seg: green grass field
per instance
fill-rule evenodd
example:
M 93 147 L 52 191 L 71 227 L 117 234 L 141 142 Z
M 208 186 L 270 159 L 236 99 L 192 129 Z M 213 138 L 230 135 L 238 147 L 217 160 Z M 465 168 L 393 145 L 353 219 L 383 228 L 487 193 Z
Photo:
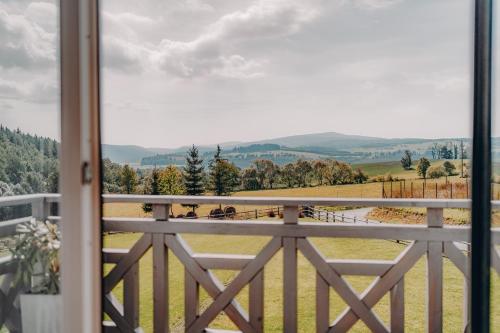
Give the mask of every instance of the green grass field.
M 394 259 L 403 249 L 403 245 L 387 241 L 373 240 L 329 239 L 313 239 L 314 244 L 329 258 L 346 259 Z M 407 332 L 425 332 L 426 268 L 425 257 L 423 257 L 405 277 L 405 324 Z M 196 252 L 248 254 L 256 254 L 270 238 L 264 237 L 223 236 L 208 236 L 187 235 L 183 236 Z M 282 332 L 282 254 L 280 250 L 265 268 L 265 332 Z M 461 312 L 463 279 L 460 272 L 448 260 L 444 258 L 444 332 L 460 332 L 462 323 Z M 299 332 L 315 332 L 315 271 L 305 258 L 299 255 Z M 173 332 L 183 332 L 183 267 L 172 253 L 169 262 L 170 321 Z M 141 324 L 147 333 L 152 331 L 152 271 L 151 252 L 148 252 L 140 262 L 140 312 Z M 133 234 L 116 234 L 105 237 L 105 247 L 130 247 L 138 236 Z M 331 307 L 330 317 L 332 321 L 345 308 L 345 304 L 332 290 L 330 299 Z M 360 294 L 373 279 L 364 277 L 348 277 L 349 282 Z M 376 307 L 376 311 L 387 324 L 389 319 L 388 296 L 386 295 Z M 236 329 L 225 315 L 221 315 L 213 322 L 212 327 L 219 328 Z M 236 272 L 228 271 L 216 271 L 215 274 L 226 284 L 235 276 Z M 494 289 L 491 299 L 500 299 L 500 280 L 495 273 L 492 280 Z M 494 328 L 500 329 L 500 307 L 496 303 L 493 309 Z M 244 308 L 248 309 L 248 289 L 246 288 L 238 295 L 238 300 Z M 367 327 L 358 322 L 352 332 L 368 332 Z M 202 308 L 210 303 L 208 296 L 202 292 L 201 301 Z M 115 290 L 117 296 L 121 299 L 121 284 Z

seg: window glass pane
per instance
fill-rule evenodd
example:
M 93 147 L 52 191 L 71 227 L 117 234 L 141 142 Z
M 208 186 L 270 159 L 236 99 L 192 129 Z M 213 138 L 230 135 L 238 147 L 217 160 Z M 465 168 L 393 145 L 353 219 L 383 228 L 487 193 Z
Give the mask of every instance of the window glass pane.
M 56 333 L 61 308 L 59 292 L 59 270 L 58 251 L 60 244 L 58 227 L 54 216 L 58 215 L 57 200 L 59 177 L 59 140 L 60 136 L 59 119 L 59 53 L 58 1 L 12 1 L 0 1 L 0 202 L 0 307 L 1 311 L 0 332 L 20 332 L 22 327 L 24 332 L 34 331 L 43 326 Z
M 421 1 L 214 0 L 160 1 L 105 0 L 100 2 L 102 85 L 103 188 L 107 194 L 148 194 L 239 197 L 295 197 L 453 200 L 470 198 L 470 161 L 471 155 L 473 0 Z M 428 216 L 428 202 L 415 209 L 415 200 L 404 207 L 388 208 L 383 204 L 349 204 L 298 204 L 297 217 L 303 223 L 400 224 L 469 225 L 471 213 L 466 209 L 439 209 Z M 110 217 L 196 218 L 205 220 L 282 221 L 284 206 L 271 200 L 259 206 L 224 201 L 219 204 L 175 204 L 163 210 L 156 210 L 142 198 L 132 202 L 105 203 L 104 214 Z M 338 249 L 330 238 L 317 243 L 320 250 L 336 259 L 370 259 L 393 260 L 410 244 L 389 239 L 346 239 Z M 443 259 L 444 303 L 443 331 L 463 331 L 463 310 L 455 305 L 463 303 L 463 275 L 448 259 Z M 421 261 L 405 281 L 407 330 L 416 331 L 426 327 L 426 265 Z M 219 235 L 193 236 L 188 238 L 195 251 L 256 254 L 263 243 L 255 237 L 231 239 Z M 152 330 L 153 290 L 141 282 L 138 296 L 143 307 L 134 324 Z M 104 234 L 106 248 L 130 248 L 140 239 L 138 235 Z M 170 324 L 184 326 L 181 287 L 171 293 Z M 306 292 L 313 290 L 314 276 L 299 282 L 299 309 L 314 309 L 314 298 Z M 282 310 L 266 311 L 266 330 L 281 331 Z M 299 331 L 310 331 L 315 319 L 313 310 L 299 314 Z M 140 260 L 140 281 L 152 281 L 149 253 Z M 265 286 L 274 299 L 282 296 L 280 275 L 277 283 Z M 236 329 L 227 317 L 217 318 L 212 327 Z M 170 271 L 171 284 L 182 280 L 181 265 Z M 126 301 L 121 284 L 112 291 L 120 303 Z M 379 315 L 388 323 L 390 316 L 387 298 Z M 363 278 L 348 280 L 361 289 L 366 288 Z M 428 270 L 439 273 L 433 282 L 441 281 L 439 262 Z M 461 241 L 456 251 L 467 255 L 468 245 Z M 114 268 L 110 259 L 105 264 L 105 275 Z M 281 270 L 280 262 L 269 269 L 278 275 Z M 434 250 L 430 258 L 441 257 L 440 249 Z M 200 300 L 209 304 L 210 298 L 203 294 Z M 243 296 L 239 299 L 245 308 L 248 299 Z M 220 277 L 227 284 L 233 275 Z M 341 313 L 340 305 L 331 312 Z

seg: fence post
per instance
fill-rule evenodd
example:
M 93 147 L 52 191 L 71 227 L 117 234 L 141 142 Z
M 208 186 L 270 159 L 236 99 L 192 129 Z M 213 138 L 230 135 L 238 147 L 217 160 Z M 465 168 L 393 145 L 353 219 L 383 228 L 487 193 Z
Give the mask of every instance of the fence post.
M 411 198 L 413 198 L 413 180 L 411 183 Z
M 442 332 L 443 324 L 443 302 L 443 260 L 442 256 L 443 248 L 443 242 L 437 241 L 428 241 L 427 262 L 427 316 L 428 332 Z M 443 224 L 443 208 L 427 208 L 427 227 L 430 229 L 442 228 Z
M 438 197 L 438 184 L 436 180 L 435 187 L 435 196 L 437 200 Z
M 283 287 L 283 302 L 284 300 L 283 308 L 284 312 L 283 321 L 283 328 L 284 332 L 297 333 L 297 257 L 296 238 L 292 237 L 283 237 L 283 253 L 284 257 L 283 262 L 284 266 L 283 267 Z M 298 223 L 298 206 L 284 206 L 284 223 L 287 225 L 293 225 Z
M 153 331 L 156 333 L 167 333 L 169 330 L 169 304 L 168 300 L 169 296 L 168 289 L 168 251 L 164 241 L 164 235 L 161 233 L 155 233 L 153 236 L 153 317 Z M 168 222 L 169 217 L 170 205 L 166 204 L 153 204 L 153 218 L 158 221 Z
M 398 182 L 400 183 L 400 198 L 403 198 L 402 181 Z
M 390 198 L 393 198 L 393 182 L 391 179 L 390 186 Z

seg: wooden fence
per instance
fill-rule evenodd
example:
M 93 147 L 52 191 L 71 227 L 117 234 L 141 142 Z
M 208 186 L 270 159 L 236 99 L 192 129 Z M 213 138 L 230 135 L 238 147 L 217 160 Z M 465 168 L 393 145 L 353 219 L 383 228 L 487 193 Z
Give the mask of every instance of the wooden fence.
M 153 332 L 169 332 L 169 302 L 168 253 L 175 255 L 184 266 L 185 289 L 184 293 L 185 305 L 184 326 L 186 332 L 215 332 L 209 328 L 212 320 L 223 311 L 242 332 L 263 332 L 265 287 L 263 283 L 266 265 L 282 248 L 283 252 L 283 332 L 297 332 L 298 317 L 297 260 L 299 251 L 316 269 L 316 332 L 347 332 L 356 322 L 361 321 L 373 332 L 403 332 L 405 303 L 404 297 L 405 275 L 423 255 L 427 260 L 427 332 L 441 332 L 443 328 L 443 256 L 447 257 L 462 273 L 466 282 L 469 278 L 469 258 L 467 253 L 458 248 L 455 242 L 469 242 L 470 228 L 462 226 L 443 226 L 443 208 L 470 208 L 469 200 L 375 199 L 282 198 L 204 197 L 168 196 L 106 195 L 102 198 L 108 203 L 118 202 L 149 203 L 153 205 L 153 218 L 103 218 L 103 232 L 133 232 L 141 235 L 134 245 L 126 249 L 103 249 L 103 261 L 115 265 L 103 278 L 104 310 L 111 320 L 103 323 L 105 332 L 138 332 L 142 321 L 139 314 L 139 263 L 146 252 L 152 248 L 153 272 Z M 299 222 L 299 210 L 301 206 L 402 207 L 427 207 L 427 225 L 346 224 Z M 342 260 L 338 258 L 328 258 L 310 241 L 310 237 L 371 239 L 400 239 L 410 241 L 395 260 Z M 193 219 L 169 219 L 171 204 L 284 206 L 283 221 L 229 221 Z M 211 234 L 216 235 L 267 236 L 271 238 L 257 255 L 235 255 L 194 252 L 180 234 Z M 7 258 L 0 265 L 0 273 L 2 281 L 0 326 L 12 327 L 18 325 L 20 314 L 16 304 L 17 291 L 9 287 L 8 278 L 12 273 L 13 261 Z M 26 197 L 0 198 L 0 207 L 32 200 L 33 214 L 38 218 L 57 219 L 48 215 L 50 202 L 57 201 L 56 197 L 33 196 Z M 345 280 L 345 275 L 376 276 L 374 283 L 360 295 Z M 347 304 L 347 309 L 336 318 L 329 318 L 329 294 L 333 289 Z M 386 293 L 390 294 L 390 322 L 385 324 L 372 309 Z M 238 270 L 239 274 L 226 286 L 211 273 L 212 269 Z M 234 297 L 247 285 L 249 286 L 249 305 L 247 313 Z M 200 286 L 212 297 L 214 301 L 202 312 L 200 308 Z M 493 267 L 500 275 L 500 255 L 497 248 L 492 246 Z M 0 235 L 12 234 L 12 221 L 4 222 L 0 226 Z M 468 292 L 465 292 L 463 326 L 468 326 Z M 123 281 L 123 305 L 114 295 L 115 288 Z M 500 229 L 492 229 L 492 244 L 500 244 Z M 500 202 L 493 202 L 494 209 L 500 209 Z
M 413 180 L 405 180 L 387 181 L 381 182 L 381 198 L 417 198 L 440 199 L 466 199 L 470 198 L 471 192 L 471 188 L 470 179 L 466 178 L 449 180 L 446 177 L 445 181 L 441 179 Z M 492 183 L 491 186 L 491 195 L 494 200 L 500 200 L 500 184 Z

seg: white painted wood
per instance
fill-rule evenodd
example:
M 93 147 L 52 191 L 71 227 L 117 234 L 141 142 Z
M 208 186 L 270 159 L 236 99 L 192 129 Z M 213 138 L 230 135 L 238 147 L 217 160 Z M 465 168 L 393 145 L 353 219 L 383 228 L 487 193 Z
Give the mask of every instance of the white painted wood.
M 403 333 L 405 325 L 405 312 L 404 289 L 404 277 L 390 290 L 390 318 L 391 332 L 399 332 Z
M 303 255 L 308 259 L 318 272 L 350 307 L 355 314 L 356 318 L 360 318 L 368 327 L 370 329 L 375 332 L 389 332 L 385 325 L 357 295 L 350 285 L 335 271 L 327 264 L 325 259 L 317 249 L 306 239 L 297 239 L 297 246 Z
M 330 206 L 384 207 L 402 207 L 461 208 L 466 209 L 470 208 L 470 200 L 466 199 L 376 199 L 352 198 L 335 198 L 293 197 L 227 197 L 199 196 L 195 198 L 187 196 L 149 195 L 127 195 L 105 194 L 102 199 L 107 203 L 124 202 L 170 204 L 192 203 L 205 204 L 230 204 L 234 205 L 238 204 L 251 205 L 278 205 L 282 206 L 284 202 L 292 206 L 305 206 L 309 205 Z M 48 202 L 57 202 L 61 199 L 59 194 L 31 194 L 29 195 L 24 195 L 0 198 L 0 207 L 25 203 L 30 203 L 34 199 L 42 197 L 46 197 Z M 500 200 L 492 200 L 492 209 L 500 209 Z
M 133 327 L 127 322 L 123 316 L 123 307 L 116 299 L 112 294 L 108 294 L 104 296 L 104 311 L 111 319 L 116 325 L 120 332 L 129 333 L 135 333 Z
M 128 254 L 119 261 L 115 267 L 107 274 L 103 280 L 103 285 L 104 293 L 108 293 L 112 291 L 120 281 L 128 270 L 138 261 L 151 246 L 152 242 L 152 236 L 149 234 L 144 234 L 134 245 L 130 250 Z
M 372 284 L 361 296 L 362 301 L 369 307 L 373 307 L 387 292 L 403 278 L 407 271 L 411 269 L 413 266 L 427 250 L 427 243 L 417 241 L 409 246 L 396 258 L 394 266 L 381 277 L 377 278 Z M 358 318 L 352 309 L 348 309 L 340 316 L 337 318 L 329 332 L 335 332 L 338 328 L 342 331 L 348 331 L 356 322 Z
M 189 196 L 155 195 L 125 195 L 107 194 L 102 196 L 105 202 L 123 202 L 171 204 L 214 204 L 247 205 L 264 206 L 262 205 L 285 206 L 340 206 L 363 207 L 395 207 L 450 208 L 470 208 L 470 200 L 464 199 L 381 199 L 355 198 L 337 198 L 305 197 L 245 197 Z M 492 201 L 493 208 L 496 209 L 500 208 L 500 201 Z
M 40 199 L 32 202 L 31 205 L 32 213 L 32 217 L 40 221 L 45 221 L 50 214 L 50 207 L 49 203 L 44 199 L 46 198 L 42 198 Z
M 283 313 L 283 328 L 285 332 L 297 332 L 297 257 L 296 238 L 285 237 L 283 240 Z
M 97 2 L 92 0 L 69 0 L 60 2 L 60 39 L 61 135 L 60 158 L 60 191 L 62 195 L 60 210 L 62 219 L 61 228 L 63 242 L 61 250 L 62 265 L 61 270 L 61 288 L 63 299 L 63 332 L 82 333 L 95 333 L 101 331 L 102 304 L 101 279 L 97 278 L 101 273 L 101 218 L 99 98 L 99 71 Z M 85 178 L 83 172 L 85 164 L 87 172 Z
M 249 288 L 249 318 L 250 324 L 254 327 L 256 333 L 263 333 L 264 329 L 264 270 L 262 270 L 250 281 Z
M 164 242 L 164 236 L 161 234 L 153 234 L 152 249 L 153 247 L 153 326 L 154 333 L 165 333 L 169 332 L 168 284 L 168 252 Z
M 443 247 L 443 242 L 428 241 L 427 262 L 427 328 L 428 332 L 442 332 L 443 326 L 443 261 L 442 257 Z M 427 208 L 427 224 L 431 230 L 440 229 L 443 225 L 443 209 L 439 208 Z
M 184 240 L 179 235 L 165 235 L 165 242 L 167 246 L 176 256 L 190 273 L 208 293 L 215 300 L 221 293 L 224 287 L 217 278 L 205 270 L 192 258 L 193 252 Z M 248 316 L 238 303 L 234 300 L 223 310 L 233 322 L 243 331 L 253 331 L 252 327 L 248 321 Z
M 282 246 L 281 239 L 277 238 L 273 238 L 260 252 L 253 261 L 248 264 L 214 300 L 214 301 L 199 317 L 188 330 L 189 333 L 200 332 L 205 329 L 212 320 L 223 310 L 229 305 L 239 291 L 262 270 L 264 266 Z M 247 332 L 254 332 L 252 326 Z M 246 332 L 246 329 L 241 331 Z
M 374 260 L 352 259 L 327 259 L 326 262 L 340 275 L 367 276 L 382 276 L 394 265 L 394 261 L 382 260 Z
M 195 278 L 191 274 L 186 268 L 184 274 L 185 287 L 185 299 L 184 303 L 185 309 L 185 325 L 186 331 L 196 319 L 199 314 L 199 285 Z
M 129 253 L 129 250 L 127 249 L 107 248 L 103 248 L 102 251 L 102 259 L 104 263 L 111 263 L 115 264 L 117 263 Z
M 139 282 L 139 263 L 135 263 L 125 275 L 123 281 L 123 303 L 124 315 L 125 319 L 131 327 L 135 328 L 139 327 L 139 291 L 140 287 Z
M 451 262 L 453 262 L 455 266 L 459 269 L 467 280 L 470 278 L 470 272 L 468 271 L 467 264 L 468 259 L 466 255 L 460 250 L 457 247 L 453 242 L 444 242 L 444 255 L 449 258 Z
M 330 304 L 329 300 L 330 292 L 330 287 L 328 283 L 323 278 L 320 273 L 316 273 L 316 333 L 324 333 L 328 332 L 330 319 L 329 321 Z
M 192 256 L 203 269 L 239 270 L 243 269 L 249 262 L 256 258 L 254 255 L 237 255 L 227 254 L 197 253 Z
M 249 235 L 294 237 L 298 238 L 311 237 L 348 238 L 417 240 L 434 241 L 470 241 L 470 227 L 447 226 L 432 230 L 426 226 L 408 225 L 391 225 L 385 224 L 369 225 L 361 224 L 353 225 L 318 223 L 302 223 L 285 225 L 279 222 L 266 221 L 262 222 L 248 221 L 228 221 L 171 219 L 168 224 L 145 218 L 103 218 L 103 224 L 104 231 L 143 232 L 177 234 L 189 233 L 202 234 L 237 235 Z

